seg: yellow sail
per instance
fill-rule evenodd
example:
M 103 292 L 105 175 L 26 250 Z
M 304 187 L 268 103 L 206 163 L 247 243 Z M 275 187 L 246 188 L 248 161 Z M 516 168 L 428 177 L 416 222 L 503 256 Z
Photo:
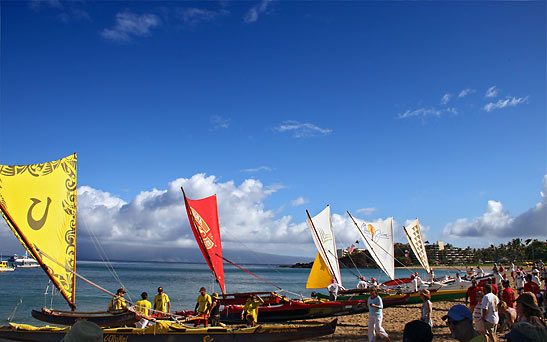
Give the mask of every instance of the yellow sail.
M 74 308 L 75 274 L 66 270 L 66 268 L 75 271 L 76 239 L 76 221 L 77 199 L 76 187 L 77 181 L 77 156 L 75 154 L 62 159 L 42 164 L 24 165 L 15 166 L 11 165 L 0 165 L 0 210 L 2 215 L 15 235 L 27 250 L 40 264 L 68 302 L 70 306 Z
M 306 286 L 306 288 L 311 288 L 313 289 L 326 287 L 331 284 L 332 280 L 332 276 L 325 262 L 322 258 L 319 253 L 318 253 L 314 262 L 311 270 L 309 276 Z

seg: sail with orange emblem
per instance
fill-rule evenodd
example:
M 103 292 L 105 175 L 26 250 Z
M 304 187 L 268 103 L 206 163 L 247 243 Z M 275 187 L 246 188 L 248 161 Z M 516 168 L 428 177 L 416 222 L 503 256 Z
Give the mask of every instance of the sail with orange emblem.
M 223 264 L 221 238 L 220 234 L 216 195 L 198 200 L 188 200 L 182 188 L 187 212 L 191 227 L 197 242 L 210 268 L 220 287 L 223 294 L 225 294 L 225 284 Z
M 28 252 L 42 267 L 71 307 L 75 309 L 75 276 L 76 256 L 77 168 L 77 156 L 75 154 L 65 158 L 47 163 L 27 165 L 0 165 L 0 212 L 15 235 Z

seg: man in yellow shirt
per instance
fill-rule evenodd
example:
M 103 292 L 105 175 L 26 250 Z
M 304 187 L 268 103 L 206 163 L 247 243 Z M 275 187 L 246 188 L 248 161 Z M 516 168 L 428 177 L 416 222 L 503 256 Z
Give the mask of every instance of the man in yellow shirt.
M 163 292 L 163 288 L 162 287 L 158 287 L 158 293 L 154 298 L 154 309 L 156 314 L 162 315 L 168 313 L 170 313 L 171 306 L 170 301 L 168 295 Z
M 123 310 L 127 308 L 125 303 L 124 294 L 127 292 L 122 288 L 121 288 L 117 290 L 117 294 L 111 300 L 108 306 L 107 312 L 111 312 L 116 311 Z
M 197 298 L 197 302 L 194 311 L 199 315 L 203 315 L 204 317 L 203 323 L 205 327 L 206 326 L 208 321 L 207 320 L 209 312 L 211 307 L 212 301 L 211 297 L 206 293 L 206 288 L 201 286 L 200 290 L 200 294 Z M 200 321 L 196 321 L 196 326 L 199 325 Z
M 245 304 L 241 316 L 241 320 L 246 319 L 250 324 L 252 328 L 257 324 L 258 310 L 259 306 L 264 303 L 263 299 L 256 295 L 250 295 Z
M 148 324 L 148 319 L 146 318 L 150 316 L 151 307 L 151 303 L 147 300 L 147 292 L 143 292 L 141 295 L 142 299 L 138 301 L 135 303 L 135 307 L 136 311 L 141 313 L 145 316 L 143 317 L 142 317 L 140 321 L 136 322 L 135 324 L 137 328 L 145 328 Z

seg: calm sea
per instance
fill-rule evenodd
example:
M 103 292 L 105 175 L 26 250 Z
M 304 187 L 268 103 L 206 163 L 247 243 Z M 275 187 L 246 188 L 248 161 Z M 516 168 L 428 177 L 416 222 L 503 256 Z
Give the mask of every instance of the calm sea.
M 162 286 L 171 299 L 172 312 L 182 310 L 193 310 L 200 286 L 206 287 L 209 293 L 220 292 L 218 286 L 214 286 L 212 275 L 206 264 L 127 262 L 112 262 L 115 274 L 109 270 L 103 262 L 79 261 L 77 265 L 77 272 L 84 277 L 114 293 L 121 286 L 116 277 L 122 282 L 128 292 L 125 297 L 134 302 L 140 299 L 140 293 L 144 291 L 148 292 L 150 299 L 156 294 L 158 286 Z M 51 285 L 41 268 L 25 269 L 19 268 L 12 272 L 0 272 L 0 325 L 5 324 L 14 311 L 12 322 L 45 325 L 31 317 L 31 310 L 45 307 L 63 310 L 70 309 L 60 294 L 51 295 Z M 308 298 L 313 290 L 304 289 L 310 269 L 295 269 L 266 265 L 242 265 L 247 270 L 287 291 L 294 292 L 288 296 L 294 298 L 300 294 Z M 275 287 L 260 280 L 231 265 L 225 265 L 226 289 L 228 293 L 258 291 L 280 291 Z M 76 303 L 79 311 L 97 311 L 106 310 L 110 296 L 77 278 L 76 295 Z M 341 274 L 345 288 L 354 288 L 357 283 L 356 275 L 361 274 L 367 278 L 374 277 L 381 282 L 389 279 L 378 269 L 343 269 Z M 396 277 L 408 277 L 410 271 L 406 269 L 396 269 Z M 454 274 L 455 270 L 450 271 L 437 270 L 436 275 Z M 424 270 L 416 269 L 423 278 L 427 278 Z M 44 295 L 48 288 L 48 294 Z

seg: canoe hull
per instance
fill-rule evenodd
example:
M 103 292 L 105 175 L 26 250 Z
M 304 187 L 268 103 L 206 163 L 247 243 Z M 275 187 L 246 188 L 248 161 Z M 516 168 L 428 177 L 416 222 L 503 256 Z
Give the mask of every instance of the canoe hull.
M 91 321 L 104 328 L 109 328 L 133 325 L 139 319 L 135 313 L 130 311 L 125 311 L 114 313 L 105 312 L 90 314 L 76 312 L 72 313 L 66 312 L 57 312 L 45 309 L 40 310 L 42 311 L 32 310 L 32 316 L 38 320 L 54 324 L 72 326 L 78 321 L 82 320 Z
M 201 342 L 205 341 L 226 342 L 236 341 L 241 342 L 272 342 L 305 340 L 334 333 L 338 321 L 334 320 L 326 324 L 273 325 L 261 325 L 254 328 L 227 328 L 213 327 L 197 329 L 180 325 L 172 325 L 167 331 L 159 332 L 152 332 L 149 328 L 145 329 L 127 328 L 104 329 L 103 342 Z M 13 341 L 36 342 L 59 342 L 69 329 L 33 330 L 28 330 L 17 328 L 13 325 L 0 327 L 0 339 L 5 339 Z

